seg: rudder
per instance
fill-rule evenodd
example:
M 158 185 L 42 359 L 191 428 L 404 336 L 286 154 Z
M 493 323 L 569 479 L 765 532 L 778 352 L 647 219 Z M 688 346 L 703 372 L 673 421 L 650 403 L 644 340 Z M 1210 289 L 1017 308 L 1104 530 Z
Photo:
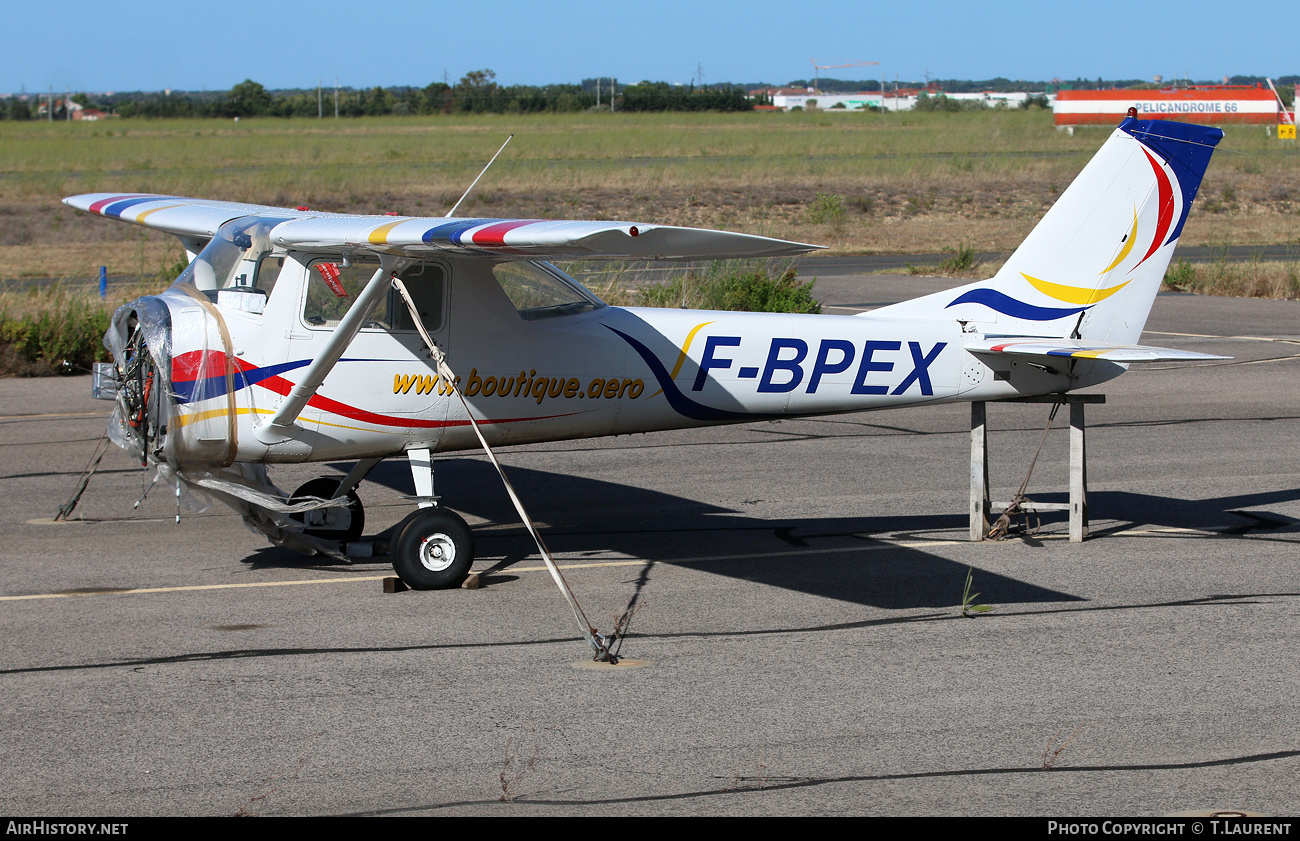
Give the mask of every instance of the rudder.
M 878 310 L 871 317 L 946 318 L 970 322 L 987 335 L 1077 338 L 1123 344 L 1137 342 L 1212 154 L 1223 133 L 1219 128 L 1167 121 L 1141 120 L 1127 117 L 993 278 Z

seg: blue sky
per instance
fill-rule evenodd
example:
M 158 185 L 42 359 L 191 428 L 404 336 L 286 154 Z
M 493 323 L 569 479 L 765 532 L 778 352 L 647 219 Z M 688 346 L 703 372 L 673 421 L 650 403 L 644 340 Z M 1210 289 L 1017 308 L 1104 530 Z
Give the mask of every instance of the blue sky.
M 314 87 L 319 79 L 354 87 L 427 84 L 447 78 L 454 82 L 470 70 L 492 68 L 502 84 L 540 84 L 614 75 L 624 84 L 648 79 L 688 83 L 702 70 L 703 81 L 782 82 L 812 76 L 811 58 L 825 65 L 877 60 L 879 66 L 822 72 L 837 78 L 937 78 L 1086 79 L 1220 78 L 1226 75 L 1283 75 L 1300 73 L 1300 5 L 1270 0 L 1239 7 L 1200 0 L 1179 3 L 1101 2 L 1058 4 L 1017 0 L 990 5 L 940 0 L 914 5 L 830 1 L 807 5 L 766 0 L 734 4 L 700 2 L 515 2 L 453 3 L 394 0 L 380 4 L 338 0 L 201 3 L 153 0 L 53 0 L 12 5 L 4 11 L 5 47 L 0 52 L 0 93 L 45 91 L 224 90 L 249 77 L 271 88 Z

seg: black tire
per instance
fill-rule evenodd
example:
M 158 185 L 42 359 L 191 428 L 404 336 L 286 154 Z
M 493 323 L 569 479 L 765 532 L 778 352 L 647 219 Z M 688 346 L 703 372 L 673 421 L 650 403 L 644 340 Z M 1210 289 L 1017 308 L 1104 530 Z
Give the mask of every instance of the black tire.
M 365 519 L 363 506 L 355 490 L 346 494 L 347 504 L 345 508 L 325 508 L 289 516 L 295 521 L 305 523 L 316 523 L 304 529 L 305 534 L 322 539 L 349 542 L 357 541 L 364 532 Z M 305 483 L 294 492 L 290 501 L 298 501 L 306 497 L 332 498 L 340 484 L 339 480 L 326 477 L 321 477 Z
M 460 516 L 446 509 L 426 508 L 414 512 L 397 526 L 393 552 L 393 565 L 397 574 L 409 588 L 419 590 L 449 589 L 459 587 L 469 574 L 474 558 L 474 541 L 470 528 Z

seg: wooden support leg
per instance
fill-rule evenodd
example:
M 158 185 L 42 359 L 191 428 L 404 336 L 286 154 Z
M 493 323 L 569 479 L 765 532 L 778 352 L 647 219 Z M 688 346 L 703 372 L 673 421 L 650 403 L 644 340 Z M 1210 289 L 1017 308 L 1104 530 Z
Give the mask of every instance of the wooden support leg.
M 990 508 L 987 423 L 986 403 L 982 401 L 971 402 L 971 450 L 970 473 L 970 510 L 969 541 L 981 542 L 988 533 Z
M 1081 402 L 1070 403 L 1070 437 L 1069 538 L 1070 542 L 1082 542 L 1087 532 L 1088 521 L 1087 504 L 1086 443 L 1085 405 Z

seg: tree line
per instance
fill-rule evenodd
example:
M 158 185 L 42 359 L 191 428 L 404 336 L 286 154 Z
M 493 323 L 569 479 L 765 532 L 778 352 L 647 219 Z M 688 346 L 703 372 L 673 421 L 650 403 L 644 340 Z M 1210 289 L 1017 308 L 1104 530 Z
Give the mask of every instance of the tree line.
M 500 86 L 492 69 L 470 71 L 455 84 L 435 82 L 423 87 L 324 88 L 271 91 L 249 78 L 225 92 L 139 92 L 119 94 L 74 94 L 69 101 L 124 118 L 348 117 L 434 114 L 578 112 L 597 108 L 630 111 L 745 111 L 770 101 L 763 95 L 750 100 L 748 90 L 774 87 L 763 83 L 698 86 L 647 81 L 625 86 L 608 79 L 585 79 L 579 84 Z M 978 91 L 1051 91 L 1074 88 L 1149 88 L 1157 85 L 1137 80 L 1012 81 L 1001 77 L 987 80 L 885 81 L 885 87 L 922 88 L 950 93 Z M 0 120 L 48 119 L 45 95 L 0 98 Z M 821 92 L 879 92 L 880 80 L 818 79 Z M 1291 75 L 1274 80 L 1284 102 L 1290 107 L 1297 76 Z M 69 107 L 63 98 L 55 98 L 53 120 L 67 119 Z M 1233 76 L 1230 84 L 1262 84 L 1265 77 Z M 809 87 L 810 79 L 790 81 L 789 87 Z M 941 110 L 951 102 L 936 101 L 932 105 Z
M 454 85 L 436 81 L 424 87 L 401 86 L 360 89 L 327 87 L 305 90 L 270 91 L 250 78 L 223 92 L 144 92 L 71 96 L 72 102 L 124 118 L 344 117 L 488 113 L 580 112 L 596 108 L 635 111 L 724 111 L 751 110 L 752 105 L 740 86 L 678 86 L 648 81 L 633 85 L 617 85 L 610 79 L 586 79 L 580 84 L 500 86 L 492 69 L 469 72 Z M 0 119 L 19 120 L 46 119 L 44 94 L 36 97 L 0 99 Z M 66 119 L 68 108 L 61 97 L 55 99 L 53 118 Z

